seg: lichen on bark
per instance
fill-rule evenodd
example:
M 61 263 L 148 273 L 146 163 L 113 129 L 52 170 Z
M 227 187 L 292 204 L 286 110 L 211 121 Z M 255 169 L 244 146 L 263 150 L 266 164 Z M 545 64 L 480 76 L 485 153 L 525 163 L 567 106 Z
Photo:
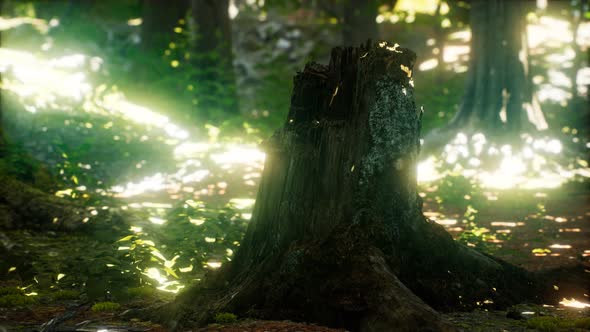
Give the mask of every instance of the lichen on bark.
M 409 160 L 404 160 L 404 157 L 414 157 L 418 153 L 416 143 L 418 139 L 420 127 L 420 119 L 413 100 L 413 89 L 395 81 L 390 75 L 384 75 L 375 83 L 375 101 L 369 112 L 369 124 L 371 147 L 368 153 L 364 156 L 361 170 L 362 176 L 360 180 L 362 184 L 370 182 L 370 178 L 376 174 L 382 172 L 385 167 L 393 165 L 396 169 L 407 168 Z

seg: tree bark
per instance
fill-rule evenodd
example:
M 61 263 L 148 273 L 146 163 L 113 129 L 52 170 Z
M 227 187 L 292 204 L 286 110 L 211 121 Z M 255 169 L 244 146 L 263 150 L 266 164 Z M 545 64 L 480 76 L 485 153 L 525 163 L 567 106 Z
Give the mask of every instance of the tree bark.
M 233 65 L 232 40 L 231 33 L 231 23 L 228 12 L 229 0 L 191 0 L 191 52 L 190 56 L 192 65 L 193 80 L 195 84 L 196 97 L 199 109 L 207 113 L 209 119 L 217 122 L 223 119 L 228 114 L 235 114 L 239 112 Z
M 496 133 L 513 133 L 525 128 L 528 123 L 538 129 L 544 129 L 547 125 L 541 111 L 532 101 L 533 96 L 526 55 L 526 41 L 523 37 L 525 30 L 525 17 L 524 2 L 503 0 L 476 0 L 471 2 L 470 22 L 472 34 L 470 60 L 465 92 L 460 110 L 450 124 L 452 128 L 470 127 Z
M 539 300 L 532 276 L 522 270 L 459 244 L 439 225 L 424 218 L 421 211 L 422 204 L 417 192 L 416 176 L 421 112 L 415 108 L 411 78 L 415 55 L 408 49 L 369 44 L 358 48 L 335 48 L 328 67 L 312 63 L 296 75 L 288 120 L 266 144 L 267 158 L 251 222 L 234 260 L 220 272 L 209 276 L 206 281 L 182 294 L 168 307 L 155 313 L 174 328 L 207 323 L 216 312 L 232 312 L 241 317 L 300 320 L 359 331 L 451 331 L 455 329 L 433 309 L 461 309 L 477 307 L 483 302 L 503 306 L 523 300 Z

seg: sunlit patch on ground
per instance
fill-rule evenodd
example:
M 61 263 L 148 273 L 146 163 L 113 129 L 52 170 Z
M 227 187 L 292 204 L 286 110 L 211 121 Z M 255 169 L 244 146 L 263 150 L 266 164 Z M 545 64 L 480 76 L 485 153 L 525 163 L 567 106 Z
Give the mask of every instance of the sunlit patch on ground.
M 586 308 L 590 308 L 590 304 L 585 302 L 582 302 L 572 298 L 570 299 L 568 299 L 564 298 L 563 300 L 559 302 L 562 305 L 566 307 L 577 308 L 581 309 Z
M 463 133 L 458 133 L 454 139 L 444 147 L 443 151 L 439 158 L 430 156 L 418 164 L 418 180 L 421 184 L 440 179 L 449 174 L 460 174 L 466 177 L 475 178 L 483 187 L 499 189 L 520 188 L 528 189 L 543 188 L 555 188 L 577 176 L 586 178 L 590 177 L 590 168 L 588 168 L 588 161 L 576 157 L 575 161 L 566 166 L 562 165 L 562 143 L 557 139 L 546 137 L 535 138 L 527 134 L 521 135 L 520 147 L 516 148 L 510 144 L 499 145 L 488 141 L 484 134 L 479 133 L 469 136 Z

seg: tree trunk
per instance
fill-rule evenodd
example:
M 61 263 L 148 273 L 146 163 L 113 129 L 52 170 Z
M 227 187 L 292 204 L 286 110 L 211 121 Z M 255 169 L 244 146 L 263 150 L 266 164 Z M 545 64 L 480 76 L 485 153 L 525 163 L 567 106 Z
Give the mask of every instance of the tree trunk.
M 191 51 L 190 58 L 193 66 L 192 70 L 198 108 L 208 114 L 208 119 L 218 122 L 229 114 L 235 114 L 239 113 L 233 66 L 233 60 L 231 30 L 231 23 L 228 12 L 229 0 L 191 0 Z
M 143 22 L 141 28 L 141 45 L 143 50 L 151 53 L 163 51 L 171 40 L 174 27 L 179 24 L 179 20 L 185 18 L 189 7 L 189 0 L 177 0 L 168 2 L 159 0 L 143 0 L 142 5 L 142 16 Z
M 523 37 L 525 30 L 525 2 L 504 0 L 475 0 L 471 2 L 470 23 L 472 32 L 469 70 L 465 92 L 460 110 L 451 123 L 452 128 L 470 127 L 496 133 L 514 133 L 524 128 L 527 122 L 538 129 L 545 129 L 547 125 L 541 111 L 532 100 L 533 95 L 526 56 L 526 41 Z
M 346 46 L 358 46 L 365 42 L 368 38 L 376 41 L 379 39 L 378 26 L 376 22 L 376 17 L 378 13 L 378 2 L 373 0 L 343 0 L 342 9 L 342 44 Z
M 415 106 L 410 74 L 416 57 L 409 49 L 371 45 L 358 48 L 335 48 L 328 67 L 312 63 L 296 76 L 288 119 L 266 144 L 267 158 L 251 222 L 234 260 L 219 273 L 210 275 L 208 280 L 180 295 L 173 304 L 157 313 L 174 327 L 205 323 L 217 312 L 231 312 L 243 317 L 301 320 L 358 331 L 450 331 L 455 329 L 432 309 L 473 308 L 485 302 L 500 306 L 527 299 L 534 299 L 537 294 L 530 275 L 522 270 L 456 243 L 443 227 L 424 218 L 421 211 L 422 204 L 417 192 L 416 174 L 421 113 Z

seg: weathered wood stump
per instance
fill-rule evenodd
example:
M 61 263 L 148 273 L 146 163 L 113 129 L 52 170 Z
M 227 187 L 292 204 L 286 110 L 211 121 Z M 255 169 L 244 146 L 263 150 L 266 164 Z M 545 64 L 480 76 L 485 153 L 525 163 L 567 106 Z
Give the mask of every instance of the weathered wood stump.
M 218 274 L 212 274 L 207 281 L 183 294 L 164 312 L 169 323 L 174 327 L 206 323 L 215 312 L 231 312 L 243 317 L 301 320 L 358 331 L 450 331 L 455 329 L 434 310 L 476 306 L 477 301 L 502 305 L 533 298 L 535 293 L 530 276 L 524 271 L 456 243 L 442 227 L 424 218 L 416 181 L 416 165 L 420 147 L 419 137 L 421 112 L 416 108 L 413 95 L 412 69 L 416 56 L 412 51 L 383 43 L 376 45 L 369 43 L 360 48 L 334 48 L 329 66 L 311 63 L 295 76 L 290 112 L 287 121 L 266 144 L 267 159 L 250 225 L 234 260 Z

